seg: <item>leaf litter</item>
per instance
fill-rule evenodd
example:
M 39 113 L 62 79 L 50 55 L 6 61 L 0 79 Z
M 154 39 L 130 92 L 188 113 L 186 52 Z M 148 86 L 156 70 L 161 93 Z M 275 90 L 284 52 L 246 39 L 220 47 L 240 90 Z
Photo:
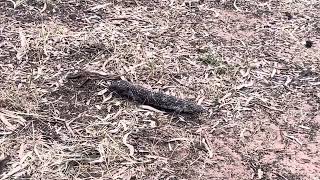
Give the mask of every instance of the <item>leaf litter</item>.
M 0 133 L 1 138 L 0 153 L 0 177 L 24 179 L 117 179 L 319 179 L 319 106 L 319 43 L 318 2 L 248 1 L 115 1 L 106 3 L 90 0 L 61 2 L 63 1 L 4 1 L 0 2 L 0 61 L 0 106 L 1 110 Z M 107 75 L 115 75 L 122 80 L 133 82 L 156 92 L 164 92 L 180 99 L 188 99 L 198 102 L 208 110 L 197 117 L 191 116 L 187 117 L 177 113 L 173 114 L 119 98 L 107 90 L 108 84 L 97 79 L 87 81 L 85 77 L 74 79 L 72 84 L 65 81 L 65 75 L 78 69 L 102 72 Z M 311 46 L 306 47 L 306 42 L 312 42 Z

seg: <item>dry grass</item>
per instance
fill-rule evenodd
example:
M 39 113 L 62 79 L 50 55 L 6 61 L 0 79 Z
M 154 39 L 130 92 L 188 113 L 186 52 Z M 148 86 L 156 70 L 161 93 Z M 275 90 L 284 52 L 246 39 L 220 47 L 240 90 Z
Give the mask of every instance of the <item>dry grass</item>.
M 152 1 L 130 0 L 103 1 L 87 0 L 80 1 L 32 0 L 14 1 L 6 0 L 0 2 L 0 169 L 0 178 L 7 179 L 239 179 L 320 179 L 319 152 L 320 144 L 319 84 L 320 31 L 319 16 L 320 3 L 316 1 L 249 1 L 245 0 L 201 1 Z M 77 69 L 97 71 L 120 76 L 143 86 L 185 99 L 191 99 L 203 105 L 207 111 L 197 118 L 170 114 L 115 97 L 108 93 L 101 93 L 106 88 L 100 81 L 93 81 L 80 88 L 64 79 L 67 74 Z M 304 47 L 307 40 L 312 42 L 311 48 Z

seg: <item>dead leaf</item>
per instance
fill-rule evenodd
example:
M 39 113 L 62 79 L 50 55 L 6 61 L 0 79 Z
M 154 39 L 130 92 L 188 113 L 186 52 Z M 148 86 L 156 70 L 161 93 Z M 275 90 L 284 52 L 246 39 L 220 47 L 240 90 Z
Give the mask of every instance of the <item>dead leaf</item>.
M 18 60 L 21 60 L 24 55 L 26 54 L 27 48 L 28 42 L 27 44 L 27 39 L 25 35 L 21 29 L 19 33 L 20 41 L 20 48 L 17 49 L 17 53 L 16 56 Z
M 0 120 L 6 125 L 9 130 L 14 130 L 15 128 L 16 127 L 12 125 L 8 120 L 3 113 L 0 113 Z
M 237 90 L 241 90 L 240 89 L 249 87 L 253 86 L 254 82 L 252 81 L 248 82 L 250 83 L 242 84 L 236 87 Z
M 130 132 L 124 135 L 122 140 L 125 146 L 128 146 L 126 147 L 130 150 L 129 151 L 130 156 L 133 156 L 134 154 L 134 147 L 131 145 L 127 143 L 128 136 L 132 133 Z

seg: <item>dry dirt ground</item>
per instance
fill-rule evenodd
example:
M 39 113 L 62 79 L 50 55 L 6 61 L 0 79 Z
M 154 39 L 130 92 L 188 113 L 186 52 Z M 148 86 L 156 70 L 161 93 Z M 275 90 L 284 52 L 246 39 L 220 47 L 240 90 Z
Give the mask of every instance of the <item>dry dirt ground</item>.
M 214 0 L 189 1 L 173 0 L 109 0 L 0 0 L 0 179 L 7 179 L 247 179 L 277 179 L 282 180 L 305 179 L 320 179 L 320 114 L 319 110 L 320 96 L 320 2 L 316 0 Z M 163 112 L 116 96 L 107 90 L 102 81 L 91 81 L 87 83 L 65 80 L 68 73 L 84 69 L 118 76 L 151 89 L 195 101 L 205 107 L 206 111 L 197 117 Z

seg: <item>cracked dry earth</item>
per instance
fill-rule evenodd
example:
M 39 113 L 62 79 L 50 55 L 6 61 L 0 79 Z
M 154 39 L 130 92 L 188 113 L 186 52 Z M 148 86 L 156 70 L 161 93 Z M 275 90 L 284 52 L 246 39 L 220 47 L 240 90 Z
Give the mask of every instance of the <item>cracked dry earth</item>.
M 160 1 L 128 0 L 103 1 L 87 0 L 59 1 L 31 0 L 17 1 L 0 1 L 0 152 L 0 178 L 5 179 L 192 179 L 272 179 L 286 180 L 297 179 L 313 180 L 320 179 L 320 114 L 319 109 L 320 87 L 320 3 L 315 0 L 284 1 L 274 0 L 249 1 L 245 0 Z M 190 117 L 158 111 L 115 96 L 107 90 L 101 81 L 93 80 L 83 85 L 79 82 L 67 82 L 64 76 L 75 69 L 89 69 L 121 76 L 145 87 L 201 103 L 208 110 L 198 117 Z

